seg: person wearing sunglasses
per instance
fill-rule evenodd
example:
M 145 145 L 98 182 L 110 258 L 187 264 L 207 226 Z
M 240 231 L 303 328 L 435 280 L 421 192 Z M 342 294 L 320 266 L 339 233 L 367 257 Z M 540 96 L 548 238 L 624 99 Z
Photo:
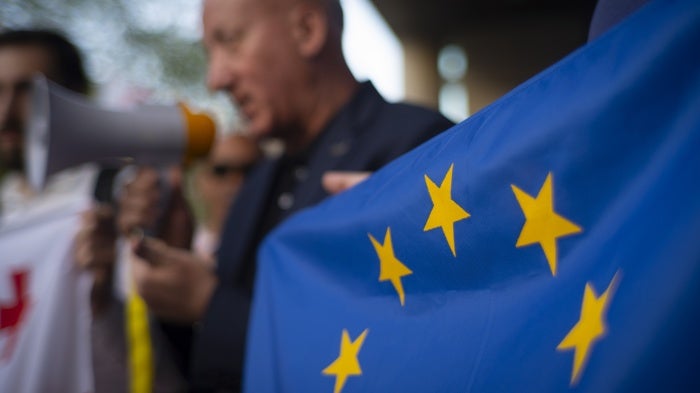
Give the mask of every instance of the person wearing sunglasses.
M 199 207 L 200 219 L 193 238 L 193 251 L 204 257 L 211 257 L 218 246 L 220 233 L 231 203 L 235 198 L 248 172 L 258 161 L 262 156 L 262 152 L 258 144 L 252 139 L 241 134 L 229 134 L 219 138 L 206 161 L 195 170 L 193 182 L 193 195 L 195 203 Z

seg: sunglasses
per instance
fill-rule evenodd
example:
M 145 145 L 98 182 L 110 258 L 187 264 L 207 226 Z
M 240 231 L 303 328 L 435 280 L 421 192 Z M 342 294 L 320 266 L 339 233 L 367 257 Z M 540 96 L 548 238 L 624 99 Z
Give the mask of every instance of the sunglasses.
M 240 165 L 226 164 L 212 164 L 209 168 L 209 173 L 216 177 L 222 178 L 232 174 L 245 174 L 252 168 L 251 164 Z

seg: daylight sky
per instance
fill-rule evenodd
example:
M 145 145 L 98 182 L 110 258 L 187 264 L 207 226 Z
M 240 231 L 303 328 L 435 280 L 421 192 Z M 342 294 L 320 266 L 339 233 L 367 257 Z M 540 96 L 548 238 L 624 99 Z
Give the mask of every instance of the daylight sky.
M 404 83 L 403 52 L 400 43 L 383 18 L 369 0 L 341 0 L 345 15 L 345 31 L 343 42 L 345 55 L 351 69 L 358 79 L 371 79 L 381 93 L 389 100 L 396 101 L 404 98 Z M 130 0 L 134 16 L 141 27 L 161 30 L 168 27 L 176 27 L 183 36 L 198 39 L 201 35 L 200 0 L 152 0 L 147 2 L 135 0 Z

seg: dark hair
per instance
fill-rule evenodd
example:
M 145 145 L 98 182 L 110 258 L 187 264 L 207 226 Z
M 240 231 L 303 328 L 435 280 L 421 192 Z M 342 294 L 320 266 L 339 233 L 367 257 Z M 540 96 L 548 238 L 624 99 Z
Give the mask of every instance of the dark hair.
M 88 92 L 89 82 L 84 69 L 82 57 L 77 47 L 73 44 L 63 35 L 55 31 L 40 29 L 28 29 L 24 30 L 8 30 L 0 32 L 0 48 L 10 46 L 37 46 L 46 50 L 52 56 L 52 70 L 56 79 L 54 82 L 74 91 L 85 94 Z
M 339 0 L 332 0 L 328 2 L 328 10 L 332 20 L 334 24 L 340 27 L 341 32 L 344 28 L 344 16 L 342 7 Z

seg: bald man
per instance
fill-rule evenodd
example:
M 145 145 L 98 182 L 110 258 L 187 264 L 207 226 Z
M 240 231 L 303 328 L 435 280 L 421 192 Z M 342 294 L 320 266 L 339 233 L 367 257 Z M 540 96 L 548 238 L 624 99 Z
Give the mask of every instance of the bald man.
M 257 250 L 265 235 L 295 212 L 318 203 L 328 196 L 320 180 L 328 170 L 375 171 L 393 159 L 451 126 L 451 122 L 435 111 L 411 105 L 387 103 L 369 82 L 359 83 L 352 75 L 343 56 L 341 44 L 343 14 L 338 0 L 205 0 L 203 10 L 203 41 L 208 57 L 208 88 L 228 93 L 247 120 L 249 132 L 257 139 L 277 138 L 285 144 L 283 156 L 262 161 L 250 172 L 226 220 L 217 257 L 217 273 L 212 275 L 197 256 L 154 239 L 134 240 L 134 251 L 142 257 L 132 269 L 138 290 L 156 315 L 183 323 L 199 322 L 192 357 L 194 389 L 240 390 L 249 312 L 254 289 Z M 149 206 L 136 202 L 153 191 L 153 175 L 144 170 L 125 194 L 125 206 Z M 124 230 L 153 223 L 127 212 L 133 219 L 123 225 Z

